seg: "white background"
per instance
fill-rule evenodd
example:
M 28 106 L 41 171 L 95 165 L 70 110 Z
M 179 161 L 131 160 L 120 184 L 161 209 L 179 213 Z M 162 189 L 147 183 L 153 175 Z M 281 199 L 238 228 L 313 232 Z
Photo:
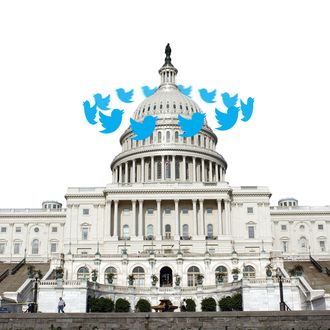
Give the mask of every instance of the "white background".
M 144 85 L 156 86 L 159 82 L 158 70 L 164 62 L 164 47 L 169 41 L 172 48 L 172 62 L 179 71 L 177 83 L 194 87 L 193 98 L 207 114 L 209 125 L 215 130 L 214 108 L 203 103 L 196 92 L 200 88 L 216 89 L 221 92 L 238 93 L 244 100 L 249 96 L 255 97 L 255 111 L 250 121 L 246 123 L 239 121 L 234 128 L 226 132 L 215 131 L 219 140 L 217 149 L 228 162 L 227 180 L 233 185 L 268 185 L 273 193 L 272 204 L 276 204 L 279 198 L 290 196 L 296 197 L 301 205 L 330 205 L 329 150 L 329 93 L 330 67 L 329 34 L 329 1 L 138 1 L 1 1 L 0 10 L 0 208 L 39 207 L 44 199 L 53 199 L 65 202 L 64 196 L 68 186 L 104 186 L 111 181 L 110 164 L 113 158 L 120 150 L 118 139 L 129 125 L 129 118 L 143 97 L 139 88 Z M 82 102 L 88 99 L 93 102 L 93 93 L 111 94 L 111 106 L 125 109 L 123 123 L 117 132 L 107 135 L 99 133 L 100 127 L 89 125 L 84 116 Z M 127 89 L 135 88 L 134 102 L 128 106 L 117 100 L 114 90 L 120 87 Z M 218 108 L 225 110 L 218 96 Z

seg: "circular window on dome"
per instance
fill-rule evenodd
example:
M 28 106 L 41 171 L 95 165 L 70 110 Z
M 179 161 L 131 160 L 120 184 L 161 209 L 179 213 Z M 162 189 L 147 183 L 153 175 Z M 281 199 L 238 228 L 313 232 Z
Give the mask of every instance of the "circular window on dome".
M 39 228 L 37 226 L 35 229 L 34 227 L 34 232 L 37 232 L 35 233 L 39 232 Z
M 304 225 L 300 225 L 300 228 L 299 226 L 300 230 L 304 230 L 305 228 L 305 226 Z

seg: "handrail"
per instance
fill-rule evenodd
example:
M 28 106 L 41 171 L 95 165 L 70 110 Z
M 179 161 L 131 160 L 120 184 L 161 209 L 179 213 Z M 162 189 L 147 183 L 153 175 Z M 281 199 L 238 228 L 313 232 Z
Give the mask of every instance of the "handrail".
M 325 267 L 326 272 L 329 277 L 330 275 L 330 269 L 327 267 Z
M 310 260 L 313 265 L 317 268 L 320 273 L 321 271 L 322 273 L 323 269 L 319 262 L 317 262 L 310 254 Z
M 26 260 L 24 257 L 11 271 L 11 273 L 10 271 L 11 275 L 13 275 L 25 264 Z
M 284 311 L 291 311 L 290 307 L 284 302 L 283 301 Z
M 0 276 L 0 282 L 2 282 L 9 274 L 9 269 L 6 269 Z

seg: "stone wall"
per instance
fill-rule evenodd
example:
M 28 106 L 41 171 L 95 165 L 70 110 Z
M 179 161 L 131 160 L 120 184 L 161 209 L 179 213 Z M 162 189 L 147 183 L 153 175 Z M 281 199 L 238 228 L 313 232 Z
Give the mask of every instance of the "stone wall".
M 121 330 L 161 330 L 165 329 L 172 330 L 197 330 L 208 329 L 231 330 L 237 329 L 252 330 L 258 329 L 263 330 L 269 330 L 274 329 L 279 330 L 326 330 L 330 329 L 330 311 L 295 311 L 293 312 L 225 312 L 191 313 L 132 313 L 128 314 L 112 313 L 105 314 L 101 313 L 79 314 L 0 314 L 0 330 L 108 330 L 112 329 Z

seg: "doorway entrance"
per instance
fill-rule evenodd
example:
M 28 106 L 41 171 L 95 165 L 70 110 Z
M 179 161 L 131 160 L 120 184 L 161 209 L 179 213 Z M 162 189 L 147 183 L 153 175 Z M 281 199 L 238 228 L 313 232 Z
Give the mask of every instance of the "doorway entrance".
M 172 287 L 173 285 L 173 276 L 171 268 L 166 266 L 167 267 L 163 267 L 160 271 L 160 287 Z

